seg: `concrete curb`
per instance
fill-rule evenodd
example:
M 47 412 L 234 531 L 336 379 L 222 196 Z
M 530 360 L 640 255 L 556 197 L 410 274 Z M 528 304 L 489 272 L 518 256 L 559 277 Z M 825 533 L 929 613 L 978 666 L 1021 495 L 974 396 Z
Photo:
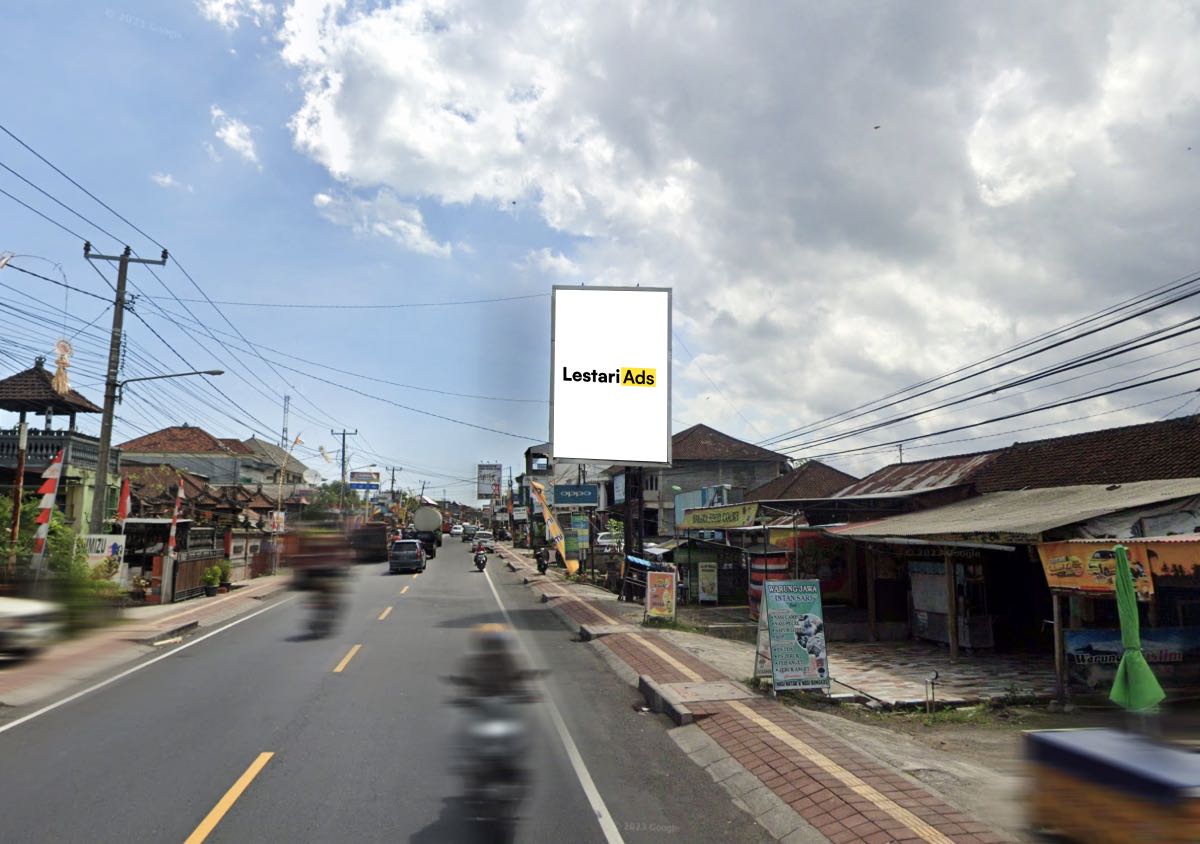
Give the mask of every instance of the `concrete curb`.
M 644 696 L 651 711 L 668 715 L 677 726 L 685 726 L 694 722 L 693 714 L 670 689 L 665 688 L 646 675 L 640 675 L 638 682 L 639 690 Z
M 154 645 L 163 640 L 174 637 L 193 630 L 199 627 L 199 620 L 194 620 L 189 622 L 185 622 L 155 633 L 149 636 L 131 638 L 125 639 L 128 641 L 146 645 Z

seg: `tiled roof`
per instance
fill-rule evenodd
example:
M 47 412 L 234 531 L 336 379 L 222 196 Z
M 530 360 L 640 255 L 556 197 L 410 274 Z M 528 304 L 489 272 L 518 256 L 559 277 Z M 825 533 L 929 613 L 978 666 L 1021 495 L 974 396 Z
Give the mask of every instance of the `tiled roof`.
M 286 465 L 286 472 L 302 475 L 308 471 L 308 467 L 285 450 L 277 445 L 253 437 L 241 443 L 248 451 L 257 455 L 275 468 L 282 464 Z
M 184 425 L 169 427 L 126 442 L 119 446 L 124 453 L 204 453 L 231 454 L 230 450 L 215 437 L 198 427 Z
M 889 465 L 844 488 L 835 497 L 858 496 L 876 494 L 938 489 L 972 482 L 979 473 L 999 455 L 1000 451 L 984 452 Z
M 809 460 L 797 468 L 750 491 L 745 497 L 745 501 L 775 501 L 822 498 L 828 497 L 857 480 L 852 476 L 816 460 Z
M 786 462 L 788 459 L 786 455 L 779 454 L 732 437 L 703 424 L 698 424 L 672 435 L 672 460 L 730 460 Z
M 17 373 L 0 381 L 0 409 L 15 412 L 25 411 L 42 414 L 49 406 L 55 414 L 80 413 L 99 413 L 103 410 L 75 390 L 68 389 L 66 395 L 56 392 L 52 385 L 52 374 L 43 367 L 43 358 L 38 358 L 34 367 Z
M 974 480 L 979 492 L 1085 484 L 1108 484 L 1180 478 L 1200 477 L 1200 414 L 1164 421 L 1106 429 L 1012 445 L 999 454 Z
M 255 452 L 245 443 L 235 438 L 220 438 L 219 442 L 227 448 L 231 452 L 235 454 L 253 455 Z

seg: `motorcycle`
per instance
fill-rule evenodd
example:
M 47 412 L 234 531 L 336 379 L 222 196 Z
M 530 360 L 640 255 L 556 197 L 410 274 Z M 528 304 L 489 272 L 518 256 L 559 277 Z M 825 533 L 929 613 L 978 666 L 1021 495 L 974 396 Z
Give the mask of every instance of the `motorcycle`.
M 487 563 L 487 556 L 485 552 L 481 551 L 477 551 L 474 556 L 474 563 L 478 571 L 483 572 Z
M 513 840 L 519 820 L 519 811 L 528 790 L 529 774 L 525 761 L 529 751 L 529 729 L 519 709 L 520 701 L 507 697 L 494 697 L 474 700 L 475 717 L 467 724 L 463 734 L 463 760 L 461 769 L 465 780 L 465 801 L 470 817 L 488 828 L 492 840 L 508 842 Z
M 309 634 L 313 638 L 323 638 L 329 635 L 335 627 L 340 611 L 340 600 L 335 586 L 329 584 L 312 592 L 308 602 L 310 613 L 308 621 Z
M 544 575 L 548 569 L 548 558 L 543 554 L 538 556 L 536 564 L 538 573 Z

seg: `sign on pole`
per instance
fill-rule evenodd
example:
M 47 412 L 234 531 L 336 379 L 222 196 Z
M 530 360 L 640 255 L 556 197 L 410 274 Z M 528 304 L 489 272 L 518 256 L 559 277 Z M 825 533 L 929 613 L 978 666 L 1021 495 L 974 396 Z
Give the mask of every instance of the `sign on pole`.
M 380 473 L 367 471 L 354 471 L 349 473 L 349 488 L 357 490 L 376 490 L 380 489 Z
M 502 480 L 502 464 L 487 464 L 479 463 L 477 469 L 477 499 L 489 499 L 497 496 Z
M 648 571 L 647 575 L 645 615 L 650 618 L 675 619 L 676 574 L 672 572 Z
M 667 466 L 671 461 L 671 338 L 672 291 L 668 288 L 651 288 L 554 286 L 551 325 L 552 361 L 550 430 L 553 457 L 557 461 L 618 463 L 624 465 Z M 621 343 L 596 343 L 596 326 L 620 326 Z
M 765 616 L 769 633 L 769 652 L 774 690 L 828 688 L 830 684 L 819 579 L 792 581 L 765 581 L 763 585 L 763 610 L 760 614 L 760 629 Z
M 513 506 L 512 511 L 513 521 L 523 522 L 528 520 L 528 507 L 524 506 Z
M 700 560 L 698 564 L 698 601 L 703 602 L 718 602 L 718 563 L 714 560 Z

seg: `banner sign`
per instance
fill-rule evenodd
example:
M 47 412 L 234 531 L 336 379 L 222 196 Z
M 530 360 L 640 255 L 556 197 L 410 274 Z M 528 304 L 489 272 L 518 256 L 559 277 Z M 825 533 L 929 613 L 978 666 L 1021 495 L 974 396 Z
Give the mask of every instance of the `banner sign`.
M 268 530 L 273 533 L 281 533 L 285 531 L 286 527 L 286 511 L 271 511 Z
M 672 291 L 668 288 L 555 286 L 552 291 L 550 428 L 553 456 L 556 461 L 632 465 L 669 465 L 671 461 L 671 345 Z M 621 343 L 596 343 L 597 326 L 620 326 Z
M 650 618 L 675 619 L 676 576 L 675 572 L 647 571 L 645 615 Z
M 119 534 L 108 535 L 100 534 L 83 534 L 78 536 L 87 556 L 88 565 L 94 566 L 109 559 L 115 559 L 118 564 L 123 564 L 126 544 L 126 536 Z
M 477 499 L 487 499 L 498 497 L 502 480 L 502 466 L 498 464 L 481 464 L 477 468 Z
M 718 602 L 718 573 L 719 567 L 716 560 L 700 560 L 698 564 L 698 598 L 700 602 Z
M 626 482 L 625 473 L 616 475 L 613 479 L 614 499 L 613 504 L 621 504 L 625 503 L 626 497 Z
M 557 551 L 565 563 L 569 574 L 573 574 L 579 570 L 579 559 L 570 557 L 567 553 L 565 536 L 546 498 L 543 484 L 532 480 L 531 485 L 531 494 L 535 502 L 542 512 L 545 525 L 545 537 L 548 541 L 553 542 Z
M 832 603 L 853 602 L 855 595 L 851 574 L 853 566 L 852 552 L 847 541 L 830 537 L 822 531 L 803 528 L 779 527 L 768 530 L 770 544 L 788 550 L 788 556 L 796 563 L 796 575 L 802 579 L 817 579 L 821 582 L 823 599 Z
M 1092 542 L 1054 542 L 1038 544 L 1038 550 L 1047 583 L 1051 590 L 1115 596 L 1116 557 L 1114 551 L 1115 540 Z M 1160 543 L 1156 548 L 1150 543 L 1135 544 L 1131 542 L 1126 545 L 1135 591 L 1139 600 L 1149 600 L 1154 592 L 1154 582 L 1150 576 L 1152 562 L 1158 559 L 1160 550 L 1168 553 L 1177 546 L 1173 543 Z
M 380 473 L 368 471 L 354 471 L 349 473 L 349 488 L 357 490 L 380 490 Z
M 1124 649 L 1120 629 L 1108 629 L 1064 630 L 1069 681 L 1077 685 L 1106 690 L 1111 687 Z M 1194 682 L 1200 675 L 1200 626 L 1180 627 L 1142 628 L 1142 650 L 1147 662 L 1155 666 L 1154 672 L 1160 680 L 1169 680 L 1180 684 Z
M 573 513 L 570 518 L 571 530 L 568 532 L 576 534 L 576 544 L 577 548 L 581 553 L 587 550 L 589 546 L 590 533 L 587 514 L 582 513 Z
M 515 521 L 523 522 L 528 520 L 528 508 L 524 506 L 514 506 L 512 509 L 512 516 Z
M 686 510 L 679 528 L 684 530 L 697 529 L 722 529 L 753 526 L 758 514 L 758 503 L 751 503 L 709 508 Z
M 567 485 L 560 484 L 555 486 L 553 492 L 553 498 L 555 506 L 571 506 L 594 507 L 599 506 L 599 487 L 593 484 Z
M 763 585 L 763 603 L 767 620 L 773 687 L 776 691 L 791 689 L 820 689 L 829 687 L 829 679 L 820 582 L 816 580 L 765 581 Z
M 754 672 L 752 676 L 756 678 L 773 678 L 771 659 L 770 635 L 768 625 L 768 615 L 766 607 L 766 596 L 764 592 L 759 602 L 758 623 L 756 642 L 756 648 Z

